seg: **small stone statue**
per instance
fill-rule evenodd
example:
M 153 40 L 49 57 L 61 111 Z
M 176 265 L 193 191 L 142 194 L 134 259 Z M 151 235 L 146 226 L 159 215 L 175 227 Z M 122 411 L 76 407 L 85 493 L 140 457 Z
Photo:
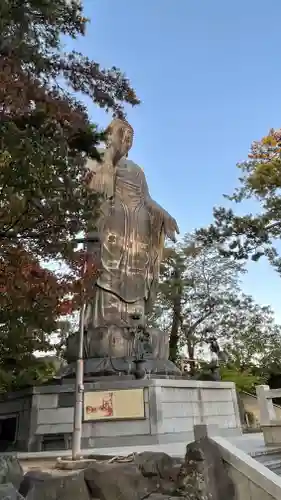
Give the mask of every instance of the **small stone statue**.
M 133 142 L 133 129 L 125 120 L 114 119 L 107 129 L 107 147 L 103 153 L 101 162 L 89 160 L 88 165 L 91 172 L 90 188 L 102 196 L 99 219 L 97 223 L 97 231 L 100 237 L 100 272 L 95 285 L 94 299 L 86 305 L 85 324 L 85 357 L 99 359 L 108 357 L 117 358 L 133 358 L 136 350 L 135 337 L 132 332 L 136 327 L 145 329 L 146 317 L 153 303 L 158 282 L 160 265 L 166 237 L 174 242 L 179 230 L 175 219 L 151 198 L 143 169 L 126 158 Z M 169 350 L 168 338 L 161 332 L 154 330 L 149 332 L 151 347 L 150 358 L 168 360 Z M 134 319 L 137 315 L 138 325 Z
M 211 356 L 211 361 L 206 365 L 207 371 L 200 372 L 194 375 L 193 379 L 198 380 L 219 381 L 221 380 L 220 371 L 220 362 L 224 362 L 227 361 L 227 356 L 225 352 L 221 350 L 218 342 L 215 336 L 211 336 L 207 342 L 209 343 L 209 347 Z
M 210 365 L 210 370 L 215 381 L 216 380 L 220 380 L 219 363 L 220 359 L 222 359 L 223 354 L 221 350 L 217 340 L 215 337 L 211 337 L 209 341 L 210 345 L 211 361 Z

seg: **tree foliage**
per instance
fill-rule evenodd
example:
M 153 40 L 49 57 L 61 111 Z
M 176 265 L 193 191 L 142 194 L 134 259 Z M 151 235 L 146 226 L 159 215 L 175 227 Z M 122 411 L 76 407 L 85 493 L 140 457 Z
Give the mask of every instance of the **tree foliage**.
M 0 249 L 0 312 L 1 340 L 0 369 L 4 370 L 12 357 L 18 364 L 21 357 L 28 356 L 37 348 L 44 349 L 48 344 L 48 335 L 56 329 L 58 317 L 79 305 L 82 283 L 80 279 L 84 256 L 75 251 L 75 238 L 78 232 L 94 230 L 99 200 L 88 188 L 86 163 L 87 157 L 100 158 L 96 148 L 105 135 L 89 119 L 85 105 L 74 96 L 78 93 L 91 99 L 94 103 L 115 115 L 124 115 L 123 104 L 137 105 L 139 101 L 124 74 L 114 67 L 106 71 L 96 62 L 78 52 L 64 52 L 62 44 L 62 36 L 75 39 L 84 35 L 87 23 L 80 2 L 75 0 L 1 0 L 0 5 Z M 51 260 L 63 262 L 69 270 L 60 274 L 46 270 L 43 264 Z M 88 268 L 93 274 L 96 270 L 92 261 Z
M 176 360 L 179 352 L 182 348 L 186 349 L 188 358 L 193 361 L 189 365 L 194 372 L 194 360 L 205 354 L 211 337 L 215 336 L 218 340 L 222 349 L 227 353 L 228 363 L 228 369 L 237 370 L 241 373 L 246 373 L 248 369 L 260 369 L 260 375 L 266 375 L 273 365 L 278 367 L 278 354 L 281 348 L 281 328 L 275 322 L 273 313 L 269 307 L 256 304 L 252 297 L 244 294 L 241 290 L 240 277 L 246 271 L 241 262 L 234 260 L 228 256 L 222 255 L 217 245 L 205 246 L 193 235 L 186 235 L 182 243 L 165 250 L 165 258 L 162 265 L 159 292 L 152 321 L 170 333 L 170 345 L 171 359 Z M 270 353 L 275 353 L 272 359 Z
M 251 369 L 245 369 L 243 370 L 236 367 L 230 366 L 226 367 L 224 366 L 220 368 L 220 373 L 222 381 L 227 381 L 234 382 L 238 392 L 242 392 L 255 393 L 255 386 L 259 385 L 264 383 L 266 379 L 259 375 L 253 373 Z
M 232 301 L 238 286 L 239 272 L 243 272 L 243 266 L 221 256 L 215 247 L 205 247 L 197 243 L 193 235 L 186 235 L 183 242 L 165 249 L 164 258 L 161 270 L 161 277 L 158 298 L 155 313 L 157 317 L 157 311 L 161 311 L 160 318 L 153 319 L 161 323 L 161 327 L 170 330 L 170 341 L 171 359 L 176 360 L 178 348 L 183 344 L 187 346 L 189 359 L 194 359 L 196 346 L 206 341 L 217 332 L 218 318 L 222 319 Z
M 220 244 L 222 253 L 226 255 L 231 255 L 238 259 L 251 259 L 255 261 L 265 255 L 276 269 L 281 273 L 281 262 L 278 247 L 278 242 L 281 236 L 281 195 L 280 191 L 281 183 L 281 130 L 271 129 L 268 135 L 259 141 L 253 142 L 247 160 L 236 165 L 241 173 L 239 180 L 240 185 L 231 196 L 225 196 L 229 201 L 240 203 L 246 200 L 251 200 L 257 208 L 257 213 L 251 213 L 241 216 L 236 215 L 233 209 L 228 209 L 224 207 L 215 207 L 214 212 L 214 222 L 207 228 L 198 231 L 198 235 L 205 243 L 210 244 L 215 241 Z
M 78 1 L 55 0 L 2 0 L 0 8 L 0 122 L 1 152 L 0 187 L 1 191 L 0 220 L 0 237 L 5 238 L 27 238 L 32 250 L 45 257 L 67 256 L 69 252 L 69 240 L 79 231 L 88 229 L 96 203 L 95 195 L 91 193 L 83 180 L 86 174 L 85 163 L 88 156 L 97 157 L 96 143 L 103 137 L 90 122 L 84 105 L 75 98 L 73 92 L 82 92 L 100 106 L 114 113 L 122 114 L 122 102 L 128 102 L 134 106 L 138 101 L 126 78 L 115 67 L 108 71 L 101 69 L 99 65 L 78 52 L 62 53 L 61 36 L 65 34 L 74 38 L 84 34 L 87 20 L 83 16 L 82 8 Z
M 252 367 L 259 367 L 262 374 L 268 374 L 277 362 L 276 356 L 281 347 L 281 329 L 280 325 L 276 323 L 273 312 L 269 306 L 261 306 L 255 303 L 251 296 L 242 295 L 237 308 L 232 311 L 229 324 L 232 332 L 231 336 L 225 339 L 225 348 L 228 353 L 229 362 L 241 370 L 245 370 Z M 281 364 L 279 360 L 279 368 Z

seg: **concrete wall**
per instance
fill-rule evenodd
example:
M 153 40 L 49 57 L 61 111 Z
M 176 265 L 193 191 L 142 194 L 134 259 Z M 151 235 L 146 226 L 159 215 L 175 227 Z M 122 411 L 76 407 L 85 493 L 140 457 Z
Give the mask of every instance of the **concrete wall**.
M 161 442 L 164 442 L 163 438 L 168 434 L 173 434 L 173 441 L 181 441 L 183 432 L 188 441 L 193 440 L 193 427 L 198 424 L 217 425 L 226 436 L 235 433 L 240 433 L 241 426 L 235 388 L 234 383 L 208 382 L 203 382 L 184 380 L 168 380 L 162 381 L 158 380 L 155 389 L 157 393 L 158 413 L 157 432 L 162 438 Z
M 218 445 L 223 459 L 227 466 L 228 472 L 235 485 L 236 493 L 236 500 L 281 500 L 281 478 L 251 457 L 244 452 L 234 446 L 229 441 L 217 436 L 211 439 Z
M 144 392 L 145 412 L 145 418 L 140 420 L 104 421 L 84 422 L 82 428 L 82 449 L 98 447 L 156 444 L 193 440 L 193 426 L 200 423 L 215 424 L 220 428 L 223 435 L 239 434 L 241 430 L 235 387 L 233 383 L 207 382 L 201 382 L 185 380 L 148 379 L 144 380 L 109 381 L 92 384 L 85 384 L 85 391 L 143 388 Z M 36 392 L 33 397 L 33 407 L 36 407 L 36 425 L 34 429 L 34 442 L 33 451 L 45 448 L 46 435 L 50 441 L 52 435 L 57 438 L 59 433 L 64 436 L 64 447 L 70 447 L 72 430 L 74 397 L 72 385 L 62 385 L 35 388 Z
M 71 447 L 71 436 L 73 429 L 74 405 L 74 397 L 73 386 L 63 386 L 58 387 L 54 386 L 47 389 L 52 393 L 46 394 L 41 394 L 34 397 L 38 398 L 37 423 L 35 431 L 36 436 L 42 436 L 60 434 L 65 434 L 66 442 L 66 447 Z M 142 440 L 143 436 L 151 436 L 151 423 L 149 405 L 149 388 L 144 386 L 145 419 L 139 420 L 105 421 L 83 422 L 82 427 L 82 448 L 92 448 L 96 446 L 114 446 L 120 442 L 126 444 L 132 442 L 132 437 L 137 442 Z M 128 388 L 128 381 L 126 385 L 117 383 L 107 384 L 95 384 L 95 390 L 112 390 Z M 85 384 L 85 391 L 89 391 L 93 390 L 94 384 Z M 143 387 L 143 383 L 138 384 L 137 380 L 133 387 Z

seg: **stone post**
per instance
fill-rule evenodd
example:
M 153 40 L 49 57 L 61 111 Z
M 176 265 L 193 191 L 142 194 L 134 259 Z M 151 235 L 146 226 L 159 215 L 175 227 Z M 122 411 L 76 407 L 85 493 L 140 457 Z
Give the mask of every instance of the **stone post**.
M 275 411 L 273 405 L 272 399 L 268 398 L 268 394 L 267 394 L 270 389 L 271 388 L 267 385 L 260 385 L 256 387 L 256 393 L 258 401 L 259 408 L 260 414 L 260 424 L 261 426 L 266 425 L 268 426 L 272 420 L 275 420 Z
M 199 425 L 194 425 L 194 440 L 197 441 L 203 438 L 219 435 L 220 435 L 220 432 L 218 426 L 214 424 L 210 425 L 204 424 L 197 424 Z

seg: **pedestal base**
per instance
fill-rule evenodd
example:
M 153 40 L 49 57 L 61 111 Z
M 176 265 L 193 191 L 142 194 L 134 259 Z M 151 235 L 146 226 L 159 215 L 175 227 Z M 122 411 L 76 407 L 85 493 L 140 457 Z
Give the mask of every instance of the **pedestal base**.
M 241 427 L 235 385 L 229 382 L 200 382 L 188 380 L 156 379 L 134 380 L 115 380 L 108 376 L 107 380 L 93 383 L 85 383 L 84 392 L 84 409 L 81 447 L 85 454 L 92 454 L 96 448 L 104 449 L 104 455 L 108 454 L 106 448 L 125 447 L 147 446 L 170 443 L 188 443 L 194 440 L 194 425 L 203 424 L 210 426 L 216 424 L 222 436 L 232 436 L 241 434 Z M 17 393 L 10 393 L 0 403 L 1 422 L 11 419 L 11 413 L 17 420 L 16 433 L 12 444 L 13 450 L 34 452 L 71 449 L 75 398 L 74 383 L 62 383 L 64 384 L 39 386 Z M 112 412 L 108 413 L 107 401 L 112 400 Z
M 145 371 L 144 376 L 140 377 L 136 376 L 136 367 L 135 358 L 131 357 L 118 358 L 106 357 L 101 358 L 92 358 L 84 360 L 84 377 L 87 381 L 88 379 L 108 376 L 116 378 L 123 377 L 130 379 L 151 377 L 180 378 L 181 376 L 181 371 L 170 360 L 156 359 L 145 359 L 141 365 L 141 369 Z M 58 376 L 59 379 L 72 378 L 75 376 L 76 366 L 75 362 L 71 362 L 68 366 L 64 367 Z

